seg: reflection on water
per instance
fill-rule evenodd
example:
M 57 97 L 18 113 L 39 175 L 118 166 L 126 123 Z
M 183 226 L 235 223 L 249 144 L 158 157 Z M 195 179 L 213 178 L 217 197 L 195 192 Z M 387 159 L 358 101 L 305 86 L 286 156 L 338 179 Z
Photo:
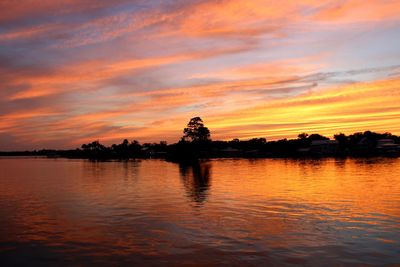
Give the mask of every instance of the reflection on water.
M 195 202 L 200 204 L 206 200 L 208 192 L 210 186 L 211 168 L 211 163 L 200 161 L 189 163 L 179 163 L 180 174 L 188 196 Z
M 213 160 L 190 165 L 182 165 L 156 160 L 109 162 L 93 162 L 81 160 L 49 159 L 10 159 L 0 159 L 0 262 L 2 266 L 17 265 L 68 266 L 85 265 L 108 266 L 112 265 L 191 266 L 263 266 L 268 265 L 285 266 L 356 266 L 365 265 L 380 266 L 400 263 L 400 159 L 292 160 L 278 159 L 244 160 Z

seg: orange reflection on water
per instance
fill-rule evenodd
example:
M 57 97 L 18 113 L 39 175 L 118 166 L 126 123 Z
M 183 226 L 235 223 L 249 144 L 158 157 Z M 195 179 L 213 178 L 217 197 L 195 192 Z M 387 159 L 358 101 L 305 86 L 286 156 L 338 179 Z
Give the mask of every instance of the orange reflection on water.
M 399 261 L 398 248 L 400 240 L 399 227 L 400 219 L 399 206 L 400 202 L 399 159 L 381 159 L 311 160 L 262 159 L 258 160 L 211 160 L 192 165 L 182 165 L 155 160 L 116 162 L 93 162 L 77 160 L 25 159 L 0 159 L 0 252 L 6 263 L 13 264 L 17 254 L 23 264 L 45 264 L 66 259 L 68 263 L 107 265 L 111 263 L 161 265 L 166 262 L 176 266 L 195 263 L 199 265 L 230 265 L 234 259 L 236 264 L 247 265 L 299 263 L 309 265 L 344 265 L 350 261 L 359 264 L 391 264 Z

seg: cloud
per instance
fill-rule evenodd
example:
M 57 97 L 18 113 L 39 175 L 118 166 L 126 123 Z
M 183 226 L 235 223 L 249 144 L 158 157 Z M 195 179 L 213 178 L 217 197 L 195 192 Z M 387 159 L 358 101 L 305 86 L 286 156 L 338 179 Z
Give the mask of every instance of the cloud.
M 359 0 L 348 0 L 344 1 L 331 1 L 319 8 L 318 12 L 316 12 L 315 19 L 327 22 L 350 23 L 371 22 L 375 22 L 393 20 L 399 20 L 398 14 L 400 10 L 400 3 L 395 0 L 382 1 L 376 0 L 365 1 Z
M 296 1 L 245 0 L 167 1 L 101 1 L 83 0 L 39 1 L 29 0 L 22 3 L 11 1 L 1 1 L 0 9 L 0 132 L 12 137 L 14 147 L 23 147 L 24 142 L 32 142 L 32 148 L 53 145 L 68 147 L 96 139 L 114 142 L 121 138 L 136 138 L 145 141 L 178 140 L 182 128 L 190 117 L 200 115 L 209 123 L 215 138 L 228 139 L 232 137 L 248 138 L 265 135 L 269 138 L 290 137 L 309 130 L 330 134 L 335 131 L 348 131 L 361 128 L 381 129 L 398 132 L 395 103 L 398 99 L 396 92 L 399 68 L 395 61 L 398 55 L 390 47 L 396 45 L 399 4 L 395 1 L 330 0 L 323 3 L 314 0 Z M 387 47 L 374 43 L 374 31 L 385 32 Z
M 317 132 L 331 136 L 336 133 L 342 131 L 349 133 L 356 130 L 360 130 L 392 131 L 396 132 L 400 129 L 395 122 L 400 114 L 400 109 L 396 103 L 399 101 L 400 96 L 399 92 L 400 80 L 397 78 L 366 83 L 359 83 L 317 92 L 308 93 L 288 99 L 272 101 L 267 104 L 227 114 L 220 115 L 224 121 L 219 120 L 217 116 L 208 119 L 213 127 L 222 128 L 218 132 L 237 127 L 234 134 L 250 137 L 263 135 L 273 139 L 280 137 L 295 137 L 299 132 L 310 131 Z M 265 127 L 259 127 L 256 132 L 251 126 L 255 124 L 259 125 L 265 123 Z M 278 127 L 283 123 L 286 127 Z M 270 124 L 276 125 L 271 129 Z

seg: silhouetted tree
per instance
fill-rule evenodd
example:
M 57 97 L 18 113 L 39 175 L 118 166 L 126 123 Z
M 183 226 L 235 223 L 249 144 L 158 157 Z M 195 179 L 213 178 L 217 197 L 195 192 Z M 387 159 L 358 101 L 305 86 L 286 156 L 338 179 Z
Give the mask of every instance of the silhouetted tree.
M 81 147 L 85 156 L 85 157 L 95 159 L 103 158 L 107 157 L 108 152 L 108 148 L 103 145 L 98 141 L 94 141 L 92 142 L 87 144 L 83 144 Z
M 189 122 L 183 132 L 184 133 L 183 140 L 187 140 L 188 139 L 193 142 L 203 141 L 210 141 L 210 132 L 208 128 L 204 126 L 204 124 L 201 118 L 199 117 L 193 117 Z
M 346 150 L 346 149 L 348 146 L 348 138 L 345 134 L 341 133 L 334 135 L 334 139 L 339 142 L 339 146 L 341 150 Z
M 80 147 L 84 150 L 89 151 L 100 151 L 105 149 L 106 147 L 100 143 L 98 142 L 100 141 L 94 141 L 88 144 L 84 144 Z
M 318 140 L 329 140 L 329 138 L 319 134 L 313 134 L 309 135 L 307 139 L 311 141 Z
M 302 133 L 298 135 L 298 139 L 304 140 L 307 139 L 308 135 L 307 133 Z
M 249 140 L 250 143 L 261 144 L 265 144 L 267 142 L 266 138 L 253 138 Z

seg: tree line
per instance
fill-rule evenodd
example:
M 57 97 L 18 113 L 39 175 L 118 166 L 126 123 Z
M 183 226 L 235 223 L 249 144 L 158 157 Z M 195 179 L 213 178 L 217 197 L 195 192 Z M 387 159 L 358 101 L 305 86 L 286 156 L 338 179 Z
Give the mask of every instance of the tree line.
M 322 142 L 330 139 L 328 137 L 318 134 L 314 134 L 300 133 L 296 139 L 283 139 L 275 141 L 267 141 L 266 138 L 255 138 L 248 140 L 240 140 L 236 138 L 229 141 L 212 141 L 210 131 L 204 124 L 203 120 L 199 117 L 193 117 L 184 129 L 182 138 L 176 143 L 168 145 L 164 140 L 158 143 L 146 143 L 142 144 L 136 140 L 129 141 L 125 139 L 119 144 L 113 144 L 110 146 L 105 146 L 98 141 L 94 141 L 83 145 L 79 148 L 72 150 L 48 150 L 17 152 L 2 152 L 0 155 L 35 155 L 58 156 L 73 158 L 104 159 L 154 158 L 165 158 L 174 161 L 181 161 L 202 158 L 225 157 L 286 157 L 313 156 L 312 151 L 307 150 L 315 144 L 322 146 L 326 143 Z M 378 133 L 370 131 L 364 131 L 348 135 L 341 133 L 334 135 L 334 149 L 329 153 L 315 154 L 318 156 L 374 156 L 379 154 L 377 146 L 380 139 L 392 140 L 395 148 L 395 144 L 400 144 L 400 137 L 389 133 Z

